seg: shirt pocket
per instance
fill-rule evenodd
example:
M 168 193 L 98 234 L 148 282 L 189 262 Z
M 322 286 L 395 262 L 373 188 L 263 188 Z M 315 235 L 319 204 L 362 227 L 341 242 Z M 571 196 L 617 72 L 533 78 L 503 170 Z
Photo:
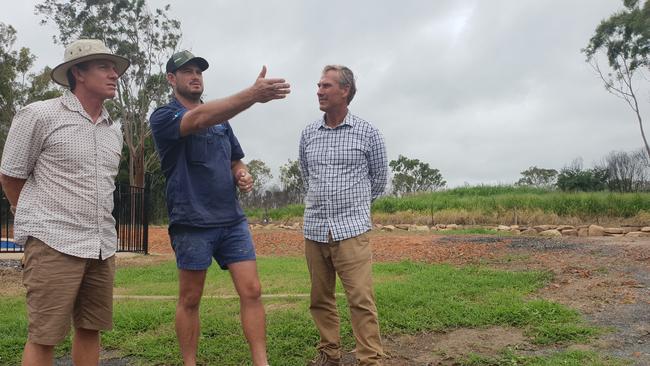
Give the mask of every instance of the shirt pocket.
M 187 149 L 188 161 L 195 164 L 203 164 L 207 162 L 209 154 L 208 151 L 208 144 L 212 143 L 213 136 L 210 132 L 210 129 L 208 129 L 191 135 L 187 145 Z
M 366 146 L 360 141 L 350 141 L 339 144 L 334 150 L 332 156 L 332 160 L 338 165 L 355 165 L 362 164 L 366 159 Z

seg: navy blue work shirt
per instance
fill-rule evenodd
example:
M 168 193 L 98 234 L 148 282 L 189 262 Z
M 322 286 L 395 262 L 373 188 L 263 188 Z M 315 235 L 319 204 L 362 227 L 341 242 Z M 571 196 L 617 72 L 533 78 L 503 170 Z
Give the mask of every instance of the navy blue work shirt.
M 219 227 L 235 225 L 243 221 L 245 217 L 236 194 L 236 186 L 231 167 L 231 162 L 245 157 L 243 151 L 228 122 L 216 125 L 190 135 L 180 137 L 180 123 L 187 110 L 175 97 L 170 103 L 155 110 L 150 117 L 150 124 L 156 148 L 161 161 L 161 168 L 166 178 L 166 199 L 170 225 L 183 225 L 197 227 Z

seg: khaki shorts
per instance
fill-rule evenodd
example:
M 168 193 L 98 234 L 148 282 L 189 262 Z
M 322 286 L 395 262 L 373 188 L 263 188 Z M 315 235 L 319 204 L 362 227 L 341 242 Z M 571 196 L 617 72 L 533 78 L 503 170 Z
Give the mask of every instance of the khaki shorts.
M 80 258 L 60 253 L 36 238 L 30 237 L 25 245 L 23 283 L 27 291 L 27 307 L 29 324 L 28 331 L 28 338 L 30 342 L 43 345 L 55 345 L 64 340 L 70 330 L 71 320 L 73 320 L 75 328 L 94 330 L 108 330 L 112 328 L 113 283 L 115 271 L 115 255 L 105 260 Z

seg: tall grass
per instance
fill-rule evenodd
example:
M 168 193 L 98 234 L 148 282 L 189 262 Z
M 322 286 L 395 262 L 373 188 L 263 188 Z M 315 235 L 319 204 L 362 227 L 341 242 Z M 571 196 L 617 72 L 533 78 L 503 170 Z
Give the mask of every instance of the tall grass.
M 559 216 L 594 217 L 602 215 L 613 217 L 633 217 L 641 211 L 650 210 L 650 193 L 636 193 L 582 192 L 576 193 L 552 191 L 525 187 L 503 186 L 481 186 L 479 187 L 457 188 L 452 190 L 415 195 L 404 197 L 382 197 L 373 204 L 373 212 L 391 213 L 410 210 L 420 212 L 435 211 L 452 209 L 488 212 L 499 212 L 517 210 L 540 210 L 545 213 L 552 213 Z
M 650 193 L 580 192 L 576 193 L 555 191 L 528 187 L 508 186 L 476 186 L 458 188 L 437 192 L 417 194 L 401 197 L 388 196 L 377 199 L 371 207 L 375 221 L 389 223 L 397 221 L 419 223 L 435 222 L 469 224 L 524 223 L 571 223 L 626 220 L 630 223 L 645 225 L 650 223 Z M 269 217 L 287 220 L 293 217 L 299 219 L 302 214 L 303 206 L 293 205 L 286 208 L 269 211 Z

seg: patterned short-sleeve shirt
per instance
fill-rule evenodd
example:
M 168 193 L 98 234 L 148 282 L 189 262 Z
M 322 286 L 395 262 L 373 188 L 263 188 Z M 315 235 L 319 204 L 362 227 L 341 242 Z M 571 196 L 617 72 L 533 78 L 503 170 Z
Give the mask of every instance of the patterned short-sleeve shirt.
M 61 97 L 30 104 L 19 111 L 12 122 L 3 153 L 0 171 L 3 175 L 27 180 L 19 196 L 14 222 L 14 241 L 23 246 L 29 235 L 38 238 L 59 252 L 82 258 L 107 258 L 115 254 L 117 241 L 114 216 L 112 216 L 115 179 L 118 171 L 123 141 L 120 123 L 112 122 L 105 108 L 98 120 L 94 123 L 74 94 L 67 90 Z

